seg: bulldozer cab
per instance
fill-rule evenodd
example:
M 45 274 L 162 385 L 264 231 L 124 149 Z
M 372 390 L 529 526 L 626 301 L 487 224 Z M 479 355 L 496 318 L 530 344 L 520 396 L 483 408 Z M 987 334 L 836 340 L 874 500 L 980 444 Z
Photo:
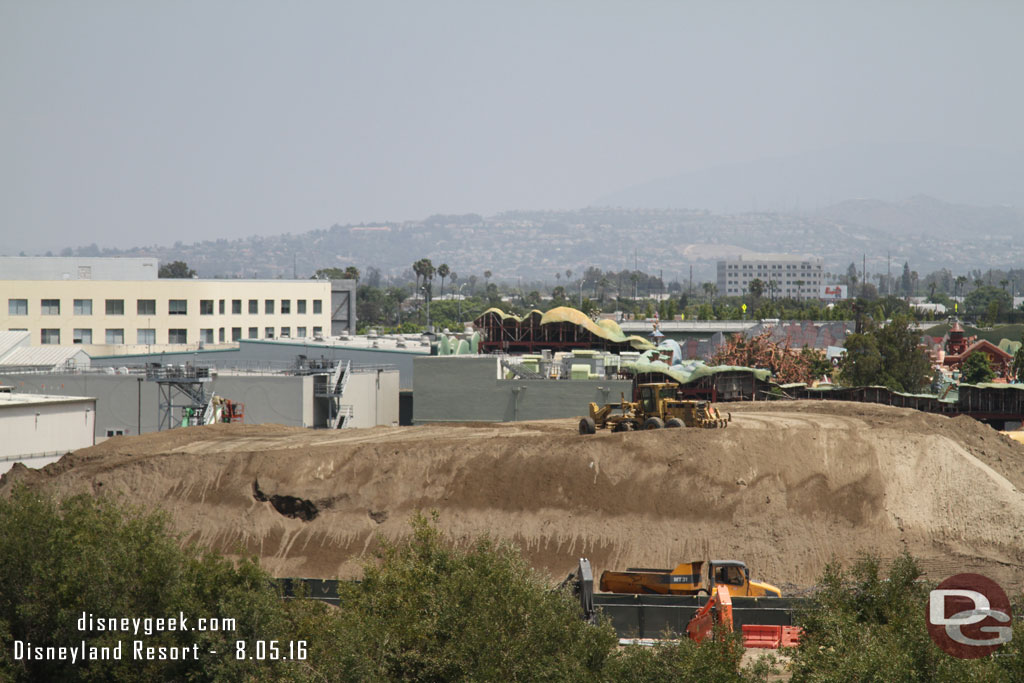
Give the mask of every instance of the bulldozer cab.
M 641 384 L 639 387 L 639 402 L 644 415 L 652 416 L 664 417 L 664 412 L 663 407 L 665 399 L 674 400 L 677 396 L 677 390 L 674 384 Z

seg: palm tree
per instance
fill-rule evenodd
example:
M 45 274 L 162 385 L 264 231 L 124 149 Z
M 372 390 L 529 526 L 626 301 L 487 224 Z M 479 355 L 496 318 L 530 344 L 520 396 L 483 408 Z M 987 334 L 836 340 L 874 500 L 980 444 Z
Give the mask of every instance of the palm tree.
M 446 277 L 450 274 L 450 268 L 446 263 L 442 263 L 437 269 L 437 273 L 441 280 L 441 296 L 443 299 L 444 285 L 444 281 Z
M 492 272 L 489 270 L 485 270 L 483 274 L 484 274 L 485 282 L 485 291 L 487 288 L 489 283 L 489 279 L 492 275 Z
M 347 266 L 344 272 L 345 279 L 352 279 L 358 281 L 360 277 L 360 271 L 354 266 Z
M 760 299 L 764 292 L 765 288 L 765 284 L 760 278 L 754 278 L 748 285 L 748 290 L 755 300 Z
M 959 290 L 959 294 L 962 295 L 964 286 L 968 281 L 968 277 L 960 275 L 955 280 L 954 296 L 957 297 L 957 290 Z
M 797 300 L 800 301 L 802 297 L 802 288 L 806 281 L 801 280 L 797 280 L 793 282 L 797 287 Z
M 603 305 L 604 301 L 605 291 L 609 284 L 609 282 L 606 277 L 602 277 L 597 284 L 600 288 L 600 296 L 599 300 Z
M 1003 280 L 1000 280 L 1000 284 L 1004 292 L 1006 291 L 1006 287 L 1009 283 L 1009 280 L 1005 279 L 1001 279 Z

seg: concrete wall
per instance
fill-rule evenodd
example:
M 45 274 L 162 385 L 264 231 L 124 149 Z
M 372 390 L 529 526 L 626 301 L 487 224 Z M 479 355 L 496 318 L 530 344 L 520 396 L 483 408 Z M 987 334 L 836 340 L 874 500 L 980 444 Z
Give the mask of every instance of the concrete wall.
M 399 374 L 396 370 L 353 371 L 349 376 L 345 392 L 340 402 L 353 406 L 353 416 L 350 426 L 355 427 L 369 427 L 381 425 L 387 426 L 398 425 L 399 419 Z
M 19 393 L 53 394 L 96 397 L 95 418 L 95 433 L 98 438 L 106 438 L 108 430 L 121 431 L 127 435 L 137 434 L 141 407 L 141 429 L 143 433 L 157 431 L 159 399 L 157 383 L 138 380 L 136 375 L 69 374 L 28 373 L 22 374 L 0 375 L 0 384 L 12 385 Z M 208 384 L 207 391 L 245 404 L 245 423 L 250 424 L 273 423 L 294 426 L 313 426 L 312 393 L 312 378 L 308 376 L 255 376 L 231 377 L 222 375 Z
M 499 422 L 582 416 L 586 414 L 589 402 L 605 403 L 619 400 L 621 392 L 631 397 L 632 382 L 628 380 L 499 380 L 500 367 L 496 356 L 442 356 L 416 358 L 415 365 L 413 423 L 478 421 Z

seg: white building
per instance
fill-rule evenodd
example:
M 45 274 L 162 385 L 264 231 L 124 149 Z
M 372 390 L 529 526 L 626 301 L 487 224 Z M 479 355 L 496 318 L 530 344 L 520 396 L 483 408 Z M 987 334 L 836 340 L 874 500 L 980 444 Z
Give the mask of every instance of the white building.
M 758 278 L 764 284 L 766 296 L 772 294 L 776 297 L 807 298 L 818 298 L 824 283 L 823 258 L 809 256 L 761 255 L 718 261 L 717 266 L 717 286 L 719 295 L 732 296 L 741 296 L 748 293 L 750 282 Z M 770 291 L 774 282 L 774 293 Z
M 239 341 L 243 339 L 315 338 L 355 332 L 355 281 L 346 280 L 157 279 L 154 259 L 98 259 L 17 257 L 0 259 L 0 290 L 7 301 L 0 301 L 0 330 L 28 331 L 32 345 L 81 345 L 91 356 L 178 350 Z M 109 279 L 95 279 L 100 272 Z
M 89 397 L 75 397 L 17 393 L 12 393 L 9 386 L 0 389 L 0 474 L 10 469 L 15 462 L 23 462 L 26 466 L 38 468 L 55 461 L 67 452 L 93 445 L 96 416 L 96 399 Z

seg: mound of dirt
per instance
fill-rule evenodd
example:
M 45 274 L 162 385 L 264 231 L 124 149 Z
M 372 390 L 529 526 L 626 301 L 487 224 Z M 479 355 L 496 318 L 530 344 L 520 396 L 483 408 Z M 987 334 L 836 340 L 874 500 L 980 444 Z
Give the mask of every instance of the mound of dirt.
M 890 559 L 905 549 L 920 559 L 933 579 L 964 571 L 983 572 L 1014 592 L 1024 587 L 1024 446 L 969 418 L 950 419 L 898 408 L 854 403 L 799 401 L 728 405 L 734 421 L 727 430 L 690 429 L 578 436 L 574 420 L 319 431 L 273 426 L 214 425 L 112 440 L 67 456 L 40 471 L 17 467 L 0 481 L 0 495 L 18 481 L 63 495 L 86 492 L 164 508 L 184 538 L 229 554 L 255 553 L 275 576 L 357 577 L 379 536 L 396 540 L 409 532 L 408 519 L 415 511 L 437 509 L 441 528 L 459 543 L 484 533 L 516 542 L 535 566 L 561 578 L 585 555 L 598 570 L 636 566 L 673 566 L 678 562 L 711 557 L 745 559 L 756 578 L 793 588 L 812 586 L 831 557 L 849 561 L 865 550 Z

